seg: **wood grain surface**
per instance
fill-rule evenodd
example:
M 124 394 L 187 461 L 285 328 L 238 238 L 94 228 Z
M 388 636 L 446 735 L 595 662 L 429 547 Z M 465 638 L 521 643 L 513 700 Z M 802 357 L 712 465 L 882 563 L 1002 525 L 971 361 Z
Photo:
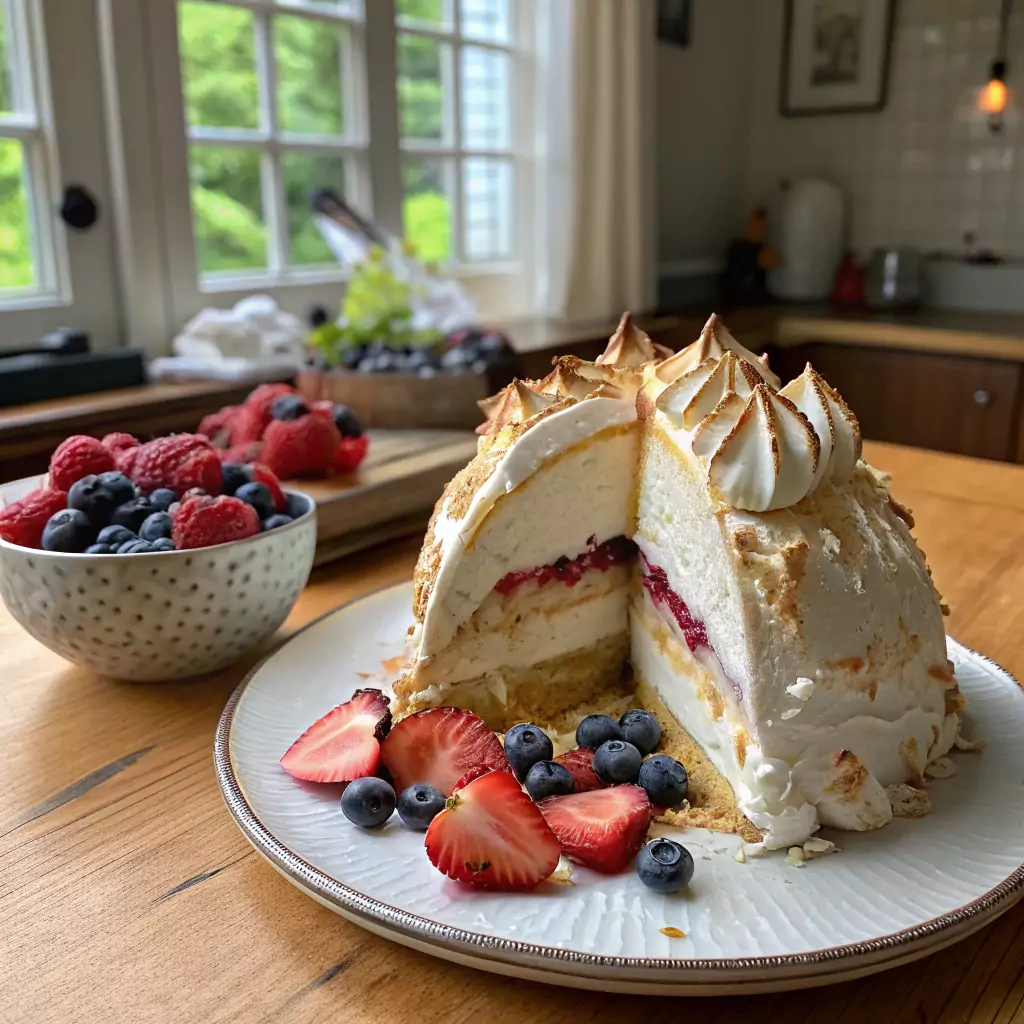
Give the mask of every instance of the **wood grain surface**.
M 673 1001 L 558 989 L 477 972 L 402 948 L 348 923 L 294 889 L 248 848 L 222 804 L 212 768 L 211 740 L 223 703 L 254 660 L 204 679 L 174 685 L 120 685 L 76 669 L 29 639 L 4 612 L 0 630 L 0 1022 L 329 1022 L 597 1022 L 678 1020 L 703 1024 L 1024 1024 L 1024 903 L 967 941 L 924 961 L 860 981 L 806 992 L 760 997 Z M 895 492 L 917 515 L 919 537 L 952 611 L 949 633 L 992 657 L 1020 679 L 1024 669 L 1024 468 L 870 444 L 869 458 L 896 476 Z M 414 538 L 375 548 L 317 571 L 277 641 L 343 601 L 409 577 L 419 542 Z

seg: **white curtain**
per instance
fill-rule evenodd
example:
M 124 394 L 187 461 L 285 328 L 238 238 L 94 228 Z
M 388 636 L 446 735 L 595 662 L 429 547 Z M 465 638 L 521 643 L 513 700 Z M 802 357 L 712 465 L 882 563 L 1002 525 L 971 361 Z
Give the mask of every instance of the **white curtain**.
M 655 0 L 548 0 L 548 79 L 543 100 L 548 135 L 546 308 L 549 315 L 565 321 L 594 321 L 615 318 L 625 309 L 640 311 L 654 307 L 656 292 L 656 242 L 654 200 L 653 108 L 656 17 Z

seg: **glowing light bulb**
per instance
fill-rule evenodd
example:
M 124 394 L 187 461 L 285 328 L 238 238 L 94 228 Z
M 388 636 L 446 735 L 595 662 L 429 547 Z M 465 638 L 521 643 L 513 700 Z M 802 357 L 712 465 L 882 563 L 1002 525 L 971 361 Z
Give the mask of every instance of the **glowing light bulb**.
M 1008 96 L 1007 85 L 1001 80 L 993 77 L 982 90 L 979 99 L 979 106 L 982 111 L 991 114 L 1002 113 L 1006 108 Z

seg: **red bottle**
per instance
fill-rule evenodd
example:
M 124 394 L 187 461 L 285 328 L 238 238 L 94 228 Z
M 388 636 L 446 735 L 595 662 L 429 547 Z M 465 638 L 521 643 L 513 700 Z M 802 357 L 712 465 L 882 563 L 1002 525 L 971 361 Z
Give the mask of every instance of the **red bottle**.
M 846 251 L 835 278 L 834 285 L 830 300 L 834 305 L 850 307 L 863 305 L 865 294 L 865 269 L 857 264 L 852 251 Z

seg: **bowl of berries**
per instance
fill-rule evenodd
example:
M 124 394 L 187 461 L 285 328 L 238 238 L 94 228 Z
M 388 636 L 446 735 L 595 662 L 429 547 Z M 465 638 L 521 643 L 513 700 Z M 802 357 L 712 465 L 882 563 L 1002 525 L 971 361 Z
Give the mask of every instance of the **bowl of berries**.
M 125 433 L 99 439 L 71 436 L 54 451 L 48 476 L 0 485 L 0 596 L 14 618 L 40 643 L 77 665 L 117 679 L 159 681 L 192 677 L 227 665 L 270 638 L 287 617 L 306 582 L 316 549 L 316 514 L 314 500 L 299 492 L 284 490 L 266 465 L 224 463 L 205 436 L 182 434 L 142 443 Z

